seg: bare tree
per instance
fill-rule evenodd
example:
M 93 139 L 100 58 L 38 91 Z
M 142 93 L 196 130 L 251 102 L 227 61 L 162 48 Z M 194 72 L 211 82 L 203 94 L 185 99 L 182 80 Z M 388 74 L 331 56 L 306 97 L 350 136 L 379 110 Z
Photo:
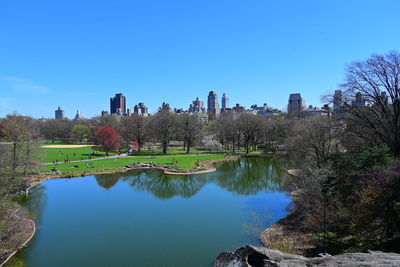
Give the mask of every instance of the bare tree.
M 396 157 L 400 157 L 400 53 L 393 51 L 385 55 L 373 55 L 365 61 L 357 61 L 347 65 L 345 82 L 342 85 L 347 102 L 346 107 L 351 116 L 346 116 L 350 123 L 358 124 L 358 127 L 351 128 L 359 137 L 369 141 L 372 136 L 388 146 L 392 154 Z M 353 105 L 349 102 L 353 100 L 357 93 L 368 105 L 366 106 Z
M 183 114 L 179 116 L 179 131 L 180 131 L 183 138 L 184 144 L 185 147 L 186 145 L 186 152 L 190 154 L 190 149 L 193 145 L 196 140 L 200 137 L 201 129 L 201 124 L 199 120 L 196 116 L 188 114 Z
M 40 148 L 38 143 L 39 137 L 39 131 L 37 123 L 34 119 L 28 117 L 24 120 L 26 121 L 26 126 L 27 130 L 25 136 L 24 148 L 23 149 L 25 154 L 22 165 L 23 167 L 23 176 L 26 176 L 28 170 L 32 170 L 39 166 L 40 158 L 42 156 Z
M 162 110 L 153 116 L 150 121 L 149 128 L 156 139 L 161 143 L 164 155 L 166 153 L 170 142 L 174 136 L 177 130 L 177 124 L 176 115 L 171 113 L 168 111 Z
M 23 154 L 23 143 L 26 137 L 28 131 L 25 119 L 24 117 L 16 114 L 7 115 L 4 121 L 4 131 L 6 140 L 11 143 L 10 147 L 9 160 L 8 166 L 5 168 L 9 170 L 10 177 L 14 180 L 17 175 L 17 170 L 22 166 L 24 157 Z
M 321 168 L 325 162 L 326 163 L 330 154 L 336 150 L 337 134 L 333 122 L 330 118 L 321 116 L 315 116 L 308 119 L 303 119 L 296 122 L 293 129 L 290 137 L 286 141 L 286 146 L 289 153 L 293 158 L 295 160 L 302 164 L 306 162 Z
M 148 121 L 148 119 L 142 116 L 135 114 L 133 116 L 127 117 L 122 119 L 121 124 L 121 129 L 120 131 L 123 138 L 126 143 L 129 144 L 133 141 L 136 141 L 138 144 L 138 149 L 140 152 L 143 145 L 147 138 L 147 133 L 146 128 Z
M 217 130 L 219 138 L 222 140 L 222 144 L 226 147 L 224 148 L 229 150 L 231 148 L 233 152 L 235 152 L 236 138 L 237 138 L 236 134 L 237 130 L 237 126 L 234 121 L 233 116 L 227 115 L 225 115 L 217 120 Z
M 278 117 L 268 118 L 264 118 L 263 123 L 261 130 L 261 137 L 264 142 L 266 146 L 266 150 L 275 153 L 278 148 L 279 145 L 283 143 L 285 138 L 287 137 L 288 131 L 288 124 L 286 120 L 282 117 L 280 116 Z
M 254 140 L 255 139 L 258 132 L 261 128 L 262 121 L 260 117 L 256 115 L 247 113 L 241 113 L 237 119 L 237 124 L 239 129 L 243 136 L 245 149 L 248 154 L 250 145 Z

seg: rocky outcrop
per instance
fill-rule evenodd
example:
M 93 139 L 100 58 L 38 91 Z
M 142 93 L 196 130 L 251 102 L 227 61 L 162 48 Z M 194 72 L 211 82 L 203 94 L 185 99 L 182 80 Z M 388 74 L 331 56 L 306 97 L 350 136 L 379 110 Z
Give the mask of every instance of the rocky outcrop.
M 332 256 L 308 258 L 296 255 L 284 253 L 278 250 L 261 247 L 246 246 L 238 249 L 236 252 L 222 252 L 217 258 L 214 264 L 215 267 L 250 267 L 248 266 L 289 267 L 294 266 L 298 267 L 321 266 L 331 267 L 336 266 L 340 267 L 365 266 L 385 266 L 389 267 L 400 266 L 400 254 L 377 251 L 370 251 L 367 253 L 351 253 Z

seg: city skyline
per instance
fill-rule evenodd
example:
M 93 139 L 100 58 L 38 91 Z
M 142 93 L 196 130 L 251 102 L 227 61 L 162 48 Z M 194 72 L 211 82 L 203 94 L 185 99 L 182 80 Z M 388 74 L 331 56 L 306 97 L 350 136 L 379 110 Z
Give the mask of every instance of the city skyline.
M 172 107 L 186 108 L 196 96 L 202 96 L 203 101 L 210 90 L 228 94 L 232 107 L 237 103 L 247 107 L 264 102 L 279 109 L 286 109 L 288 94 L 300 92 L 310 104 L 321 106 L 320 96 L 328 92 L 334 92 L 343 81 L 345 64 L 367 58 L 374 53 L 382 54 L 397 48 L 400 41 L 400 35 L 394 34 L 400 27 L 397 12 L 400 3 L 396 1 L 337 1 L 326 3 L 314 0 L 306 2 L 290 1 L 286 3 L 266 1 L 255 1 L 251 3 L 224 1 L 203 1 L 190 4 L 184 1 L 174 1 L 167 3 L 158 0 L 153 3 L 129 1 L 121 1 L 117 3 L 69 1 L 61 4 L 46 0 L 39 3 L 27 1 L 3 1 L 0 5 L 0 34 L 5 37 L 0 44 L 0 117 L 16 111 L 20 114 L 36 117 L 53 117 L 55 108 L 60 105 L 64 108 L 67 117 L 72 118 L 78 108 L 88 117 L 98 115 L 100 110 L 110 110 L 106 98 L 120 91 L 130 100 L 127 107 L 133 109 L 133 103 L 144 102 L 152 112 L 156 111 L 162 101 L 168 101 Z M 374 33 L 378 33 L 386 38 L 377 38 Z

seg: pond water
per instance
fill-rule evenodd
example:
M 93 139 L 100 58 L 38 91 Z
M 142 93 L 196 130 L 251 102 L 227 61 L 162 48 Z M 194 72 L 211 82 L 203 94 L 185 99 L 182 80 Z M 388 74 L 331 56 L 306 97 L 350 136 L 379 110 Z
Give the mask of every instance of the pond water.
M 258 235 L 262 230 L 286 215 L 286 208 L 290 202 L 290 195 L 281 189 L 281 183 L 285 176 L 285 164 L 277 159 L 257 158 L 247 158 L 217 165 L 217 171 L 212 173 L 186 176 L 170 176 L 158 171 L 138 171 L 119 174 L 98 175 L 69 179 L 58 179 L 46 181 L 32 190 L 30 199 L 26 206 L 34 214 L 38 227 L 38 232 L 27 248 L 18 253 L 6 266 L 36 266 L 40 267 L 89 266 L 212 266 L 214 260 L 220 252 L 235 249 L 246 244 L 260 245 Z

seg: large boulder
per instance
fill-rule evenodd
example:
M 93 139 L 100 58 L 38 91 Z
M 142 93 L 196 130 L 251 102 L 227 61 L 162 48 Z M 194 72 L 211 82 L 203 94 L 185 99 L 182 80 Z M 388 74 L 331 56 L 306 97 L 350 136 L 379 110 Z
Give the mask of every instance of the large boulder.
M 240 248 L 235 252 L 222 252 L 217 258 L 214 264 L 215 267 L 253 267 L 257 266 L 280 267 L 304 267 L 315 266 L 337 267 L 367 266 L 385 266 L 389 267 L 400 266 L 400 254 L 377 251 L 370 251 L 367 253 L 351 253 L 332 256 L 308 258 L 301 256 L 284 253 L 278 250 L 261 247 L 247 246 Z

